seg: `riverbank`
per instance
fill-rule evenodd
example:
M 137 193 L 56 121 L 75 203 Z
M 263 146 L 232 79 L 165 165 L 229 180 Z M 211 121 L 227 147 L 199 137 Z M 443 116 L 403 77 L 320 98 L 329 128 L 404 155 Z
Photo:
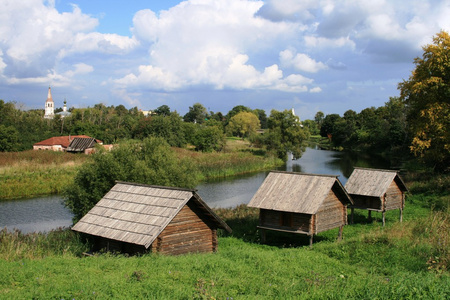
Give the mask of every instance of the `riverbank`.
M 54 231 L 47 234 L 36 233 L 25 235 L 0 231 L 0 298 L 115 299 L 143 298 L 148 299 L 254 299 L 258 298 L 267 299 L 404 299 L 408 298 L 445 299 L 450 298 L 450 278 L 448 270 L 449 222 L 448 212 L 433 211 L 421 202 L 423 194 L 408 196 L 403 223 L 398 222 L 398 211 L 389 211 L 386 215 L 386 227 L 381 227 L 381 214 L 374 214 L 373 223 L 367 223 L 367 211 L 357 211 L 354 225 L 345 226 L 343 242 L 336 242 L 337 230 L 331 230 L 317 235 L 312 249 L 308 245 L 308 239 L 301 236 L 268 232 L 267 244 L 261 245 L 257 228 L 258 212 L 244 205 L 231 209 L 220 209 L 215 211 L 234 229 L 230 235 L 220 231 L 218 252 L 213 254 L 192 254 L 172 257 L 154 254 L 132 257 L 120 255 L 104 254 L 86 257 L 81 254 L 89 248 L 76 234 L 68 230 Z
M 35 197 L 44 195 L 59 194 L 73 179 L 82 164 L 88 162 L 90 157 L 85 155 L 48 151 L 30 151 L 11 153 L 0 153 L 0 201 L 12 199 Z M 200 172 L 202 181 L 210 179 L 236 175 L 273 169 L 284 164 L 283 160 L 267 155 L 261 150 L 250 148 L 247 142 L 229 140 L 228 145 L 228 152 L 208 153 L 195 152 L 187 149 L 173 148 L 180 159 L 191 159 Z

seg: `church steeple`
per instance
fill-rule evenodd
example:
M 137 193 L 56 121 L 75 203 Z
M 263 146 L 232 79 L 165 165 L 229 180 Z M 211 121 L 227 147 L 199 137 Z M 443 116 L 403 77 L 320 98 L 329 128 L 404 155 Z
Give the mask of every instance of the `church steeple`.
M 49 87 L 48 91 L 48 95 L 47 99 L 45 103 L 45 111 L 44 118 L 49 119 L 53 119 L 54 117 L 54 104 L 51 93 L 51 87 Z

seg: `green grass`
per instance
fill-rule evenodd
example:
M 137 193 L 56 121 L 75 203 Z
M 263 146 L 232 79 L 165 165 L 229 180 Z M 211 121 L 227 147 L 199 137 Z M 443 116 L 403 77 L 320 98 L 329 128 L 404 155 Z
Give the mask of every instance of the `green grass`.
M 419 202 L 420 196 L 408 197 L 403 223 L 398 222 L 398 211 L 389 211 L 386 215 L 386 227 L 381 227 L 381 214 L 373 213 L 373 222 L 367 222 L 367 211 L 356 211 L 355 224 L 344 227 L 344 240 L 336 242 L 337 228 L 317 235 L 312 249 L 304 236 L 268 232 L 266 245 L 259 242 L 259 233 L 255 226 L 258 218 L 257 210 L 242 205 L 234 209 L 219 209 L 215 211 L 234 229 L 231 234 L 221 232 L 219 239 L 219 252 L 211 254 L 195 254 L 176 256 L 167 256 L 151 254 L 131 257 L 121 255 L 101 254 L 86 258 L 80 254 L 87 249 L 76 234 L 68 231 L 57 231 L 47 234 L 20 235 L 16 233 L 0 235 L 0 299 L 185 299 L 448 299 L 450 295 L 450 276 L 448 270 L 450 222 L 447 212 L 434 212 Z
M 34 151 L 30 151 L 7 153 L 0 153 L 0 200 L 54 194 L 60 193 L 63 188 L 72 180 L 81 164 L 87 159 L 87 155 L 76 155 L 67 153 L 48 151 Z

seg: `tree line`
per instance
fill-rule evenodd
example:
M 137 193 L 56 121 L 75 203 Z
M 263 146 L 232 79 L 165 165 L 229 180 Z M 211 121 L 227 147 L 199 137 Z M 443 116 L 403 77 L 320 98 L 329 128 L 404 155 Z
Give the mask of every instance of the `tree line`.
M 69 108 L 70 115 L 63 118 L 57 113 L 53 119 L 44 119 L 44 109 L 28 110 L 23 110 L 16 107 L 16 103 L 0 101 L 0 151 L 21 151 L 31 149 L 33 144 L 51 137 L 67 135 L 87 135 L 103 141 L 104 144 L 112 144 L 127 140 L 142 140 L 148 137 L 159 137 L 165 139 L 170 146 L 179 147 L 193 146 L 197 151 L 207 152 L 224 150 L 226 136 L 231 136 L 248 139 L 253 143 L 263 147 L 280 157 L 284 157 L 287 151 L 300 155 L 302 142 L 308 138 L 308 132 L 301 127 L 298 117 L 294 116 L 289 110 L 281 111 L 272 110 L 268 117 L 263 109 L 254 109 L 241 105 L 236 106 L 225 115 L 220 112 L 216 113 L 209 111 L 200 103 L 195 103 L 183 117 L 176 111 L 172 111 L 169 106 L 163 105 L 153 110 L 147 117 L 136 107 L 127 110 L 123 105 L 113 106 L 107 106 L 99 104 L 86 108 Z
M 303 141 L 307 140 L 310 134 L 318 134 L 329 139 L 334 147 L 350 150 L 375 152 L 393 156 L 413 155 L 434 169 L 440 171 L 449 171 L 450 161 L 450 40 L 448 32 L 442 31 L 433 37 L 433 42 L 423 47 L 423 55 L 414 60 L 415 68 L 409 78 L 398 84 L 400 96 L 390 98 L 384 106 L 367 108 L 358 113 L 352 110 L 345 111 L 344 115 L 316 113 L 314 120 L 306 120 L 302 122 L 288 110 L 282 111 L 272 110 L 268 117 L 263 109 L 254 109 L 241 105 L 236 106 L 225 115 L 209 111 L 201 103 L 195 103 L 183 117 L 166 105 L 156 108 L 150 116 L 144 116 L 137 108 L 127 109 L 122 105 L 110 106 L 99 104 L 86 108 L 70 108 L 71 115 L 62 119 L 58 114 L 51 120 L 43 119 L 44 110 L 23 110 L 16 108 L 16 103 L 0 101 L 0 151 L 20 151 L 32 148 L 34 143 L 53 136 L 85 134 L 99 139 L 108 144 L 131 139 L 143 139 L 149 137 L 160 137 L 166 140 L 170 146 L 181 147 L 193 145 L 197 151 L 220 151 L 224 148 L 226 135 L 246 138 L 256 145 L 264 147 L 283 159 L 288 151 L 296 156 L 300 155 Z

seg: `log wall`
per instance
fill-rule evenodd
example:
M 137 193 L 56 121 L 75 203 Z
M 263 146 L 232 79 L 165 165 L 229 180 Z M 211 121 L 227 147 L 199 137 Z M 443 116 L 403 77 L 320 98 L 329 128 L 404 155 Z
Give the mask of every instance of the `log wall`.
M 156 247 L 159 253 L 175 255 L 193 252 L 212 252 L 217 250 L 217 232 L 201 218 L 202 214 L 201 211 L 189 202 L 181 210 L 159 236 L 155 242 L 157 243 Z
M 345 206 L 341 203 L 333 191 L 330 191 L 328 195 L 322 204 L 321 208 L 319 210 L 316 214 L 314 230 L 314 234 L 324 231 L 339 227 L 346 224 L 347 216 L 347 210 Z
M 386 193 L 385 198 L 385 210 L 390 210 L 403 208 L 404 204 L 404 195 L 399 187 L 395 181 L 392 181 Z

